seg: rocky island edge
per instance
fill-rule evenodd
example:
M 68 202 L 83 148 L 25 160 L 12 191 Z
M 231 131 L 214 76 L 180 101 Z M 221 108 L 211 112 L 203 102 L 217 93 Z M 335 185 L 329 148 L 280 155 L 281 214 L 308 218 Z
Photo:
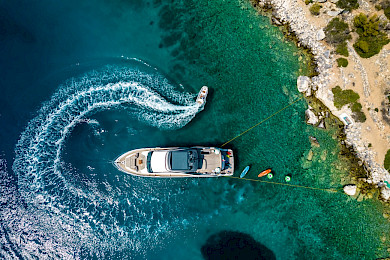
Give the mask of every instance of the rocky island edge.
M 342 145 L 341 153 L 351 161 L 351 176 L 354 183 L 345 183 L 344 189 L 345 193 L 358 199 L 367 198 L 372 198 L 374 194 L 378 194 L 380 199 L 385 202 L 390 202 L 390 188 L 385 184 L 390 183 L 390 174 L 383 166 L 384 149 L 390 149 L 390 125 L 386 125 L 373 111 L 378 112 L 378 109 L 373 109 L 375 102 L 383 105 L 380 94 L 370 98 L 370 87 L 371 81 L 378 82 L 378 72 L 367 73 L 367 66 L 370 71 L 373 61 L 367 60 L 362 61 L 348 42 L 348 49 L 351 54 L 349 59 L 354 66 L 350 71 L 337 66 L 335 48 L 324 41 L 325 37 L 324 26 L 335 16 L 342 14 L 343 9 L 331 7 L 319 17 L 312 17 L 308 6 L 301 0 L 251 0 L 252 4 L 257 10 L 266 14 L 271 18 L 273 24 L 286 28 L 285 35 L 296 42 L 297 46 L 307 49 L 312 59 L 310 66 L 314 66 L 310 76 L 299 76 L 297 80 L 298 91 L 304 94 L 310 106 L 306 111 L 307 123 L 325 129 L 325 119 L 334 116 L 338 118 L 340 130 L 338 134 L 338 138 Z M 363 111 L 369 114 L 367 122 L 360 122 L 353 119 L 353 112 L 348 105 L 337 109 L 334 103 L 334 96 L 331 89 L 337 85 L 342 85 L 344 90 L 357 86 L 355 90 L 363 97 L 364 107 Z M 386 61 L 390 52 L 389 44 L 387 44 L 376 57 L 377 70 L 385 73 L 382 77 L 389 80 L 390 76 Z M 359 0 L 364 11 L 370 11 L 370 4 L 363 0 Z M 349 20 L 352 18 L 352 12 L 344 12 Z M 338 0 L 331 0 L 330 5 L 334 4 Z M 327 0 L 321 0 L 322 4 Z

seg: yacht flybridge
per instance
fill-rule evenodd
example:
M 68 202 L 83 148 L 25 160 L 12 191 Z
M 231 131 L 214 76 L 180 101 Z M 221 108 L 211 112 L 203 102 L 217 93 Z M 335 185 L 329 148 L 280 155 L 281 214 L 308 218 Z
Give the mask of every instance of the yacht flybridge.
M 171 148 L 146 148 L 138 149 L 127 152 L 116 159 L 114 164 L 119 170 L 132 175 L 148 177 L 207 177 L 230 176 L 234 174 L 234 158 L 232 149 L 223 149 L 212 147 L 194 147 L 188 148 L 175 147 Z

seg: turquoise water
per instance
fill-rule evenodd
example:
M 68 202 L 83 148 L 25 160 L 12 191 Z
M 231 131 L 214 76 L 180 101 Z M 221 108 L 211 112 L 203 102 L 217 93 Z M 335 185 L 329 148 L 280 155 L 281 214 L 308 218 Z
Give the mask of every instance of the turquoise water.
M 3 23 L 2 39 L 4 60 L 1 64 L 4 75 L 1 82 L 1 125 L 6 127 L 1 131 L 2 154 L 1 183 L 2 196 L 1 219 L 2 258 L 35 256 L 41 258 L 184 259 L 202 259 L 201 249 L 210 236 L 225 230 L 245 233 L 272 251 L 277 259 L 369 259 L 387 256 L 387 245 L 379 239 L 390 232 L 388 224 L 381 215 L 381 205 L 372 201 L 357 202 L 342 194 L 232 179 L 147 179 L 124 175 L 113 167 L 112 160 L 125 151 L 141 147 L 168 146 L 220 145 L 300 97 L 295 87 L 297 75 L 305 68 L 299 57 L 304 55 L 291 43 L 284 41 L 281 32 L 260 15 L 245 1 L 179 1 L 131 2 L 102 0 L 86 3 L 71 2 L 55 4 L 45 0 L 38 3 L 2 4 Z M 338 160 L 338 143 L 332 137 L 335 130 L 323 131 L 307 126 L 304 119 L 305 101 L 300 100 L 289 108 L 226 146 L 236 152 L 236 176 L 248 164 L 252 168 L 246 177 L 255 179 L 259 172 L 267 168 L 273 168 L 275 182 L 283 182 L 285 174 L 292 175 L 292 184 L 323 188 L 340 188 L 340 178 L 346 176 L 345 163 Z M 205 107 L 199 107 L 194 102 L 197 92 L 203 84 L 209 86 L 210 92 Z M 309 136 L 316 136 L 321 147 L 311 147 Z M 310 148 L 314 153 L 313 161 L 305 160 Z

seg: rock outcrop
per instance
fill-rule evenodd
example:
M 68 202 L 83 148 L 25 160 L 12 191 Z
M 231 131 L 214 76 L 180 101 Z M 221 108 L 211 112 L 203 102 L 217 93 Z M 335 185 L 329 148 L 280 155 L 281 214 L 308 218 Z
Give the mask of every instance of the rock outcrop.
M 299 42 L 299 46 L 303 46 L 310 49 L 313 53 L 317 68 L 318 75 L 309 79 L 302 76 L 298 78 L 297 83 L 298 90 L 307 94 L 310 90 L 310 96 L 312 90 L 315 91 L 315 96 L 320 100 L 336 115 L 340 114 L 333 104 L 333 95 L 329 89 L 330 77 L 330 71 L 335 61 L 330 52 L 321 42 L 323 36 L 321 29 L 310 23 L 305 17 L 305 11 L 301 8 L 296 0 L 259 0 L 259 6 L 273 6 L 273 15 L 280 23 L 289 25 L 290 30 L 294 32 Z M 364 162 L 364 164 L 371 175 L 367 180 L 368 183 L 377 183 L 386 180 L 390 182 L 390 174 L 374 160 L 374 154 L 361 139 L 361 132 L 359 129 L 360 125 L 357 123 L 344 128 L 348 139 L 344 143 L 353 147 L 356 152 L 358 157 Z M 317 125 L 319 119 L 310 109 L 305 111 L 309 124 Z M 370 91 L 365 71 L 361 70 L 363 81 L 365 96 L 369 95 Z M 384 186 L 381 190 L 383 200 L 390 200 L 390 189 Z M 332 16 L 336 16 L 342 13 L 344 9 L 336 9 L 328 11 L 328 15 Z M 357 61 L 358 66 L 360 66 L 359 61 L 349 43 L 348 48 L 353 57 L 352 58 Z M 334 4 L 338 0 L 331 0 Z
M 311 82 L 310 78 L 306 76 L 299 76 L 297 80 L 297 85 L 298 91 L 302 93 L 302 92 L 306 92 L 309 88 L 309 86 Z
M 312 110 L 308 109 L 305 112 L 306 117 L 307 121 L 306 120 L 307 124 L 315 125 L 317 124 L 319 120 L 318 118 Z
M 326 36 L 324 31 L 322 30 L 324 29 L 320 29 L 319 31 L 318 29 L 317 36 L 317 40 L 320 40 L 318 41 L 325 39 Z
M 345 185 L 343 189 L 346 194 L 350 196 L 354 196 L 356 193 L 357 189 L 356 185 L 352 184 L 348 184 L 350 185 Z

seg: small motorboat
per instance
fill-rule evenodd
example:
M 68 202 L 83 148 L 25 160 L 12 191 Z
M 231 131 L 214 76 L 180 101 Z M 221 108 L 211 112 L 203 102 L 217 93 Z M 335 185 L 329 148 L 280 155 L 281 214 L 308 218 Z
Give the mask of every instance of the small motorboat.
M 197 97 L 196 102 L 201 105 L 202 105 L 206 102 L 206 98 L 208 93 L 208 88 L 207 86 L 203 86 L 200 91 Z
M 242 178 L 246 175 L 250 168 L 250 166 L 246 166 L 240 175 L 240 178 Z
M 262 171 L 258 176 L 258 177 L 262 177 L 268 175 L 270 172 L 271 174 L 271 169 L 269 169 Z

